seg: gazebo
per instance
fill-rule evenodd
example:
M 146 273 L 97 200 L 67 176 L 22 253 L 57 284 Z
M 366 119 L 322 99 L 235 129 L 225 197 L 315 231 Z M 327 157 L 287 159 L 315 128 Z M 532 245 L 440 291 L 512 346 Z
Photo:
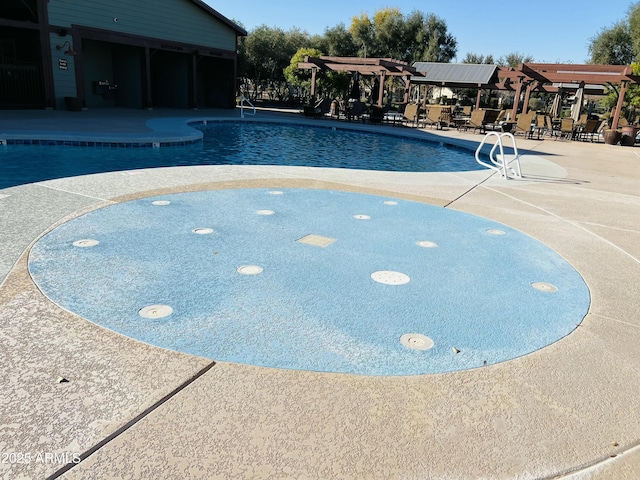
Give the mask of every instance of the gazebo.
M 624 95 L 629 83 L 640 83 L 640 77 L 633 75 L 631 67 L 622 65 L 595 65 L 524 63 L 515 68 L 511 67 L 500 67 L 495 65 L 459 64 L 449 64 L 422 62 L 416 62 L 413 66 L 423 75 L 411 77 L 410 83 L 416 85 L 438 85 L 453 88 L 478 88 L 478 94 L 475 107 L 479 106 L 480 90 L 485 89 L 507 90 L 513 91 L 517 100 L 524 91 L 523 113 L 527 112 L 529 97 L 532 92 L 558 93 L 563 89 L 573 89 L 578 94 L 600 94 L 604 93 L 603 85 L 620 85 L 618 102 L 613 114 L 612 129 L 617 128 L 624 100 Z M 517 115 L 519 102 L 515 100 L 512 113 L 512 119 Z
M 315 98 L 316 82 L 316 76 L 318 71 L 328 70 L 355 73 L 367 76 L 376 76 L 379 80 L 379 88 L 377 105 L 382 107 L 383 103 L 384 83 L 387 76 L 404 77 L 406 87 L 408 92 L 410 78 L 423 76 L 424 74 L 405 62 L 387 58 L 370 58 L 326 56 L 314 57 L 305 56 L 304 62 L 298 63 L 298 68 L 305 69 L 311 69 L 312 73 L 311 86 L 311 95 Z

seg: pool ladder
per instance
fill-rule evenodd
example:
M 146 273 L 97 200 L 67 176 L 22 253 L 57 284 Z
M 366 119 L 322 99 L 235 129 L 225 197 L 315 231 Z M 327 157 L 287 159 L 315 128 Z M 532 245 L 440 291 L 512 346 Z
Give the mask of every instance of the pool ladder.
M 252 108 L 253 112 L 251 113 L 246 113 L 249 115 L 255 115 L 256 111 L 256 107 L 243 95 L 242 94 L 240 100 L 241 114 L 241 118 L 244 119 L 245 115 L 244 108 L 246 107 L 244 106 L 245 102 Z
M 519 159 L 519 155 L 514 135 L 507 132 L 487 132 L 477 149 L 475 155 L 476 161 L 480 164 L 496 171 L 505 179 L 514 178 L 522 178 L 521 169 Z M 490 164 L 485 162 L 480 159 L 480 153 L 487 140 L 493 136 L 497 137 L 496 142 L 491 149 L 489 155 Z M 512 144 L 513 154 L 508 156 L 504 152 L 503 138 L 509 138 Z M 515 162 L 515 169 L 509 165 Z M 495 153 L 498 148 L 500 153 Z M 512 177 L 508 174 L 511 173 Z

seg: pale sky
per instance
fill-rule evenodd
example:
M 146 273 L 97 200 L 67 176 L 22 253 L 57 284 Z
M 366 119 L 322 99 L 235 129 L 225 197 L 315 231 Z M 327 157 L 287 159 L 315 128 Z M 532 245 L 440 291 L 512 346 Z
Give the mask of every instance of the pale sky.
M 496 58 L 514 52 L 533 56 L 535 62 L 558 63 L 584 63 L 589 58 L 588 47 L 590 39 L 606 28 L 625 18 L 628 8 L 635 2 L 628 0 L 534 0 L 481 1 L 445 0 L 419 2 L 404 0 L 387 1 L 371 0 L 298 0 L 294 1 L 274 0 L 203 0 L 227 18 L 240 21 L 248 31 L 263 24 L 272 27 L 279 27 L 286 30 L 296 27 L 311 34 L 322 34 L 327 27 L 333 27 L 342 22 L 348 27 L 353 17 L 365 12 L 371 16 L 375 11 L 385 7 L 398 7 L 405 16 L 415 9 L 427 14 L 432 13 L 444 20 L 450 33 L 455 37 L 458 43 L 458 62 L 469 52 L 485 56 L 491 54 Z

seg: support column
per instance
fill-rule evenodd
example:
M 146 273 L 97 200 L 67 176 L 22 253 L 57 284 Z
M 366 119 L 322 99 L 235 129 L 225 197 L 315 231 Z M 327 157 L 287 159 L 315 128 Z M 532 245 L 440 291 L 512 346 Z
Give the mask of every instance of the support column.
M 479 87 L 477 94 L 475 108 L 476 110 L 480 108 L 481 97 L 481 93 L 482 91 Z
M 514 98 L 514 103 L 511 115 L 511 121 L 515 121 L 517 117 L 518 109 L 522 87 L 522 78 L 519 78 L 517 84 L 515 93 Z
M 386 72 L 383 69 L 381 72 L 380 70 L 380 82 L 379 89 L 378 104 L 376 104 L 380 107 L 383 107 L 384 87 L 385 77 Z
M 526 87 L 524 100 L 523 102 L 523 106 L 522 113 L 525 114 L 528 112 L 528 105 L 530 97 L 530 94 L 533 87 L 533 82 L 530 82 Z
M 405 80 L 405 89 L 404 102 L 405 104 L 409 103 L 411 95 L 410 96 L 411 90 L 411 85 L 410 80 L 411 79 L 407 78 Z
M 316 95 L 316 81 L 317 67 L 312 67 L 311 90 L 311 101 L 312 105 L 315 105 Z
M 619 93 L 618 101 L 616 107 L 611 127 L 612 131 L 617 129 L 621 112 L 627 87 L 627 81 L 623 81 L 620 88 Z

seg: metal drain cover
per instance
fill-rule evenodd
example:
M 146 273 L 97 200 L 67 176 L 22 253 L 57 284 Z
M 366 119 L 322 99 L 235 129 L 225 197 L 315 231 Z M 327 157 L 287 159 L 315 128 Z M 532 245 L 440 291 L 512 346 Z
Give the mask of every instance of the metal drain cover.
M 157 200 L 152 202 L 152 205 L 161 206 L 169 205 L 172 202 L 165 200 Z
M 400 272 L 392 271 L 376 271 L 371 274 L 371 278 L 376 282 L 388 285 L 402 285 L 410 282 L 410 277 Z
M 237 268 L 237 272 L 244 275 L 257 275 L 263 272 L 263 268 L 259 266 L 255 265 L 244 265 Z
M 173 310 L 170 306 L 166 305 L 158 304 L 151 305 L 141 308 L 138 312 L 139 316 L 150 319 L 157 319 L 166 317 L 172 314 Z
M 193 233 L 201 235 L 211 234 L 215 231 L 213 229 L 209 228 L 196 228 L 192 230 Z
M 94 239 L 83 239 L 73 242 L 73 246 L 85 248 L 87 247 L 91 247 L 95 246 L 99 244 L 99 241 Z
M 400 342 L 405 346 L 412 349 L 417 350 L 427 350 L 433 347 L 434 343 L 432 339 L 424 335 L 415 333 L 411 333 L 409 334 L 405 334 L 400 337 Z
M 398 202 L 394 201 L 384 201 L 383 203 L 386 205 L 398 205 Z
M 494 235 L 505 235 L 506 233 L 505 231 L 497 229 L 486 229 L 487 233 Z
M 359 214 L 355 215 L 352 217 L 359 220 L 370 220 L 371 218 L 369 215 Z
M 558 292 L 558 288 L 555 286 L 551 284 L 543 282 L 532 282 L 531 286 L 536 289 L 543 292 L 553 293 Z
M 436 248 L 438 245 L 436 243 L 429 241 L 419 241 L 418 240 L 417 245 L 424 248 Z
M 274 195 L 281 195 L 285 192 L 279 191 L 275 190 L 277 191 L 272 191 L 268 192 L 269 194 Z
M 260 215 L 264 215 L 266 216 L 275 214 L 275 211 L 271 210 L 260 210 L 256 212 Z

